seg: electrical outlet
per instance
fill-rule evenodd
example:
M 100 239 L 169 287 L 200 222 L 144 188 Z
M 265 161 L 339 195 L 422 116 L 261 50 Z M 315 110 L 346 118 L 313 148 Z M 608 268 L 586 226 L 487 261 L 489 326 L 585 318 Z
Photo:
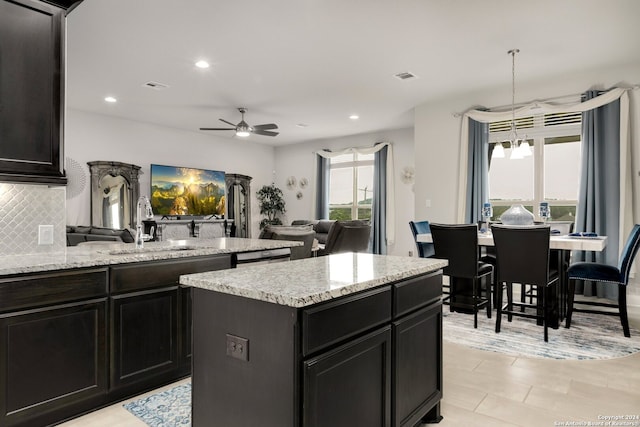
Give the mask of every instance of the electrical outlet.
M 38 245 L 52 245 L 54 242 L 54 236 L 53 238 L 54 230 L 54 225 L 39 225 L 38 230 Z
M 229 334 L 226 334 L 226 352 L 227 356 L 241 360 L 245 361 L 249 361 L 249 341 L 248 339 Z
M 411 251 L 408 251 L 408 253 L 409 257 L 413 257 L 413 251 L 409 250 Z

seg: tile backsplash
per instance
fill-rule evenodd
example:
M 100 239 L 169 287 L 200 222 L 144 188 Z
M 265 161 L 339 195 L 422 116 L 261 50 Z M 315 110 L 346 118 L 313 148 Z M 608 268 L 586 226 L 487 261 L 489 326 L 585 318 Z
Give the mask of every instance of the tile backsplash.
M 45 185 L 36 185 L 0 183 L 0 255 L 43 254 L 47 254 L 64 252 L 66 247 L 66 187 L 49 187 Z M 43 245 L 38 245 L 38 235 L 39 225 L 53 225 L 53 244 Z

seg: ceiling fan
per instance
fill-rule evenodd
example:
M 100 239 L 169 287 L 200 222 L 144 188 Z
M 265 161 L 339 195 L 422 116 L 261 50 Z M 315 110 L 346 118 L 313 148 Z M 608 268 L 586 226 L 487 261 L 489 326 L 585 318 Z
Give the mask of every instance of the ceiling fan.
M 271 131 L 273 129 L 278 129 L 278 126 L 274 123 L 251 126 L 246 123 L 244 119 L 244 115 L 247 111 L 247 109 L 242 107 L 237 109 L 242 114 L 241 120 L 237 125 L 223 119 L 218 119 L 221 121 L 233 127 L 227 128 L 200 128 L 200 130 L 233 130 L 236 132 L 236 136 L 243 137 L 247 137 L 252 133 L 254 134 L 275 137 L 280 133 Z

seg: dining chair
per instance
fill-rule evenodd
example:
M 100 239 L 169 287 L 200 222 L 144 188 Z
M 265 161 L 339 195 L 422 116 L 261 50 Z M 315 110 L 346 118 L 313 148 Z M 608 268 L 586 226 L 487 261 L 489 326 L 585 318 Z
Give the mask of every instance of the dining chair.
M 449 276 L 450 286 L 449 304 L 452 311 L 468 312 L 472 311 L 474 315 L 474 328 L 477 328 L 478 322 L 477 318 L 479 310 L 486 307 L 487 311 L 487 317 L 491 319 L 491 285 L 493 273 L 493 266 L 479 261 L 478 230 L 475 224 L 432 224 L 430 226 L 436 258 L 448 260 L 448 264 L 443 270 L 443 274 Z M 482 296 L 482 285 L 483 279 L 489 281 L 484 284 L 485 296 Z
M 434 256 L 435 252 L 433 243 L 424 242 L 420 242 L 416 239 L 418 234 L 430 234 L 431 232 L 429 224 L 429 221 L 417 221 L 419 222 L 409 221 L 410 228 L 415 242 L 419 257 L 424 258 L 430 258 Z M 447 283 L 443 283 L 442 298 L 442 303 L 445 305 L 449 305 L 450 293 L 450 285 Z
M 568 308 L 565 327 L 570 328 L 573 312 L 579 312 L 619 316 L 625 337 L 630 337 L 630 332 L 627 311 L 626 292 L 631 266 L 640 246 L 640 224 L 635 224 L 628 237 L 624 248 L 621 254 L 618 266 L 614 266 L 602 263 L 590 262 L 578 262 L 571 264 L 568 270 Z M 618 304 L 592 301 L 575 300 L 575 285 L 577 280 L 581 280 L 604 283 L 606 285 L 618 285 Z M 618 309 L 616 311 L 575 308 L 574 304 Z
M 549 270 L 550 247 L 550 227 L 543 225 L 525 226 L 527 227 L 492 225 L 492 231 L 496 252 L 497 273 L 496 286 L 498 304 L 495 332 L 499 333 L 501 329 L 501 321 L 503 314 L 507 314 L 507 320 L 511 322 L 513 316 L 542 320 L 544 331 L 544 341 L 548 342 L 548 329 L 552 307 L 551 299 L 557 294 L 557 286 L 559 278 L 557 270 Z M 514 286 L 528 285 L 534 288 L 537 295 L 535 303 L 514 301 Z M 503 294 L 506 287 L 507 301 L 503 304 Z M 556 286 L 556 293 L 550 293 L 552 286 Z
M 556 270 L 559 272 L 566 272 L 570 263 L 571 250 L 550 249 L 550 270 Z M 573 221 L 547 221 L 545 225 L 549 225 L 551 235 L 565 236 L 573 232 L 575 224 Z M 523 285 L 521 291 L 521 300 L 523 303 L 526 297 L 532 305 L 535 300 L 536 296 L 535 290 L 530 287 Z
M 431 233 L 429 223 L 429 221 L 409 221 L 410 228 L 415 242 L 419 257 L 423 258 L 427 258 L 432 257 L 435 253 L 433 243 L 422 242 L 418 242 L 417 237 L 418 234 L 426 234 Z

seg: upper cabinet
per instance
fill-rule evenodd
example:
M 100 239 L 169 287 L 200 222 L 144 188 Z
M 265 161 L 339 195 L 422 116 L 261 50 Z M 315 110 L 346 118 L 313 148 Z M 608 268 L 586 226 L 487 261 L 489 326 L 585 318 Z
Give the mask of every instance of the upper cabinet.
M 0 181 L 12 181 L 32 183 L 66 184 L 63 163 L 64 65 L 64 47 L 65 15 L 77 2 L 68 1 L 0 0 Z

